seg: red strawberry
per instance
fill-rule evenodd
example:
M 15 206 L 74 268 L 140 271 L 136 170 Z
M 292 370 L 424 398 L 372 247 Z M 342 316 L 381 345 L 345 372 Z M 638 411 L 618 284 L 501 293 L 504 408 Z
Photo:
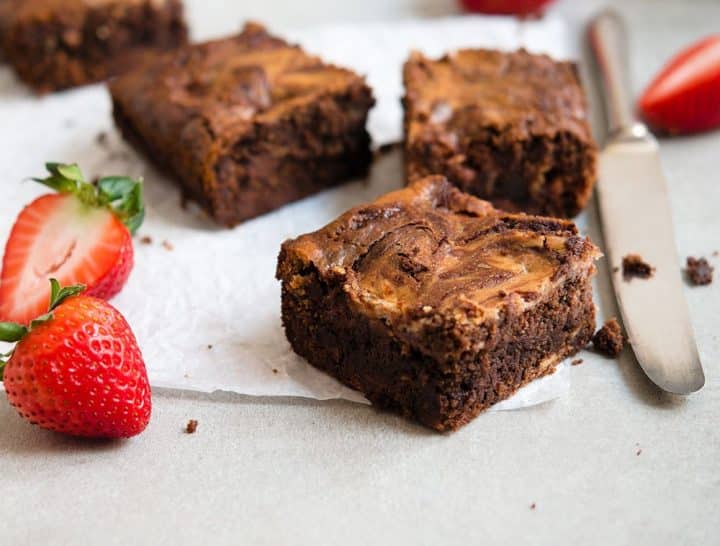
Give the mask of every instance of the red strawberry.
M 33 321 L 29 327 L 14 323 L 0 323 L 0 340 L 18 341 L 7 363 L 0 363 L 0 376 L 3 380 L 9 401 L 26 420 L 45 429 L 77 436 L 100 438 L 121 438 L 137 435 L 147 427 L 151 413 L 151 392 L 143 359 L 131 329 L 121 314 L 103 299 L 76 295 L 84 288 L 77 286 L 60 289 L 56 280 L 52 279 L 50 312 Z
M 714 35 L 700 41 L 686 49 L 670 61 L 645 91 L 639 102 L 639 108 L 646 121 L 655 128 L 674 134 L 706 131 L 720 126 L 720 35 Z
M 516 15 L 525 16 L 540 13 L 552 0 L 461 0 L 461 4 L 467 11 L 495 15 Z
M 141 182 L 123 177 L 104 177 L 95 184 L 87 183 L 76 165 L 47 164 L 50 177 L 38 181 L 60 192 L 42 196 L 23 209 L 18 217 L 7 241 L 0 280 L 0 320 L 26 324 L 48 308 L 48 296 L 45 288 L 50 277 L 57 278 L 63 285 L 80 284 L 87 286 L 86 295 L 107 299 L 117 294 L 125 284 L 133 266 L 133 255 L 132 235 L 141 224 L 144 216 Z

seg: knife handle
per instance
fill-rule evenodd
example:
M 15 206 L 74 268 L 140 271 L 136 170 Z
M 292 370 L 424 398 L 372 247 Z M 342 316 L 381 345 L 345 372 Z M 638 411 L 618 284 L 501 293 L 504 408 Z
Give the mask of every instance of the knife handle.
M 623 134 L 634 133 L 636 129 L 642 132 L 645 127 L 638 123 L 633 113 L 631 88 L 629 80 L 627 34 L 623 19 L 614 11 L 609 9 L 603 11 L 594 17 L 589 24 L 588 31 L 589 42 L 598 67 L 605 106 L 609 133 L 610 138 Z

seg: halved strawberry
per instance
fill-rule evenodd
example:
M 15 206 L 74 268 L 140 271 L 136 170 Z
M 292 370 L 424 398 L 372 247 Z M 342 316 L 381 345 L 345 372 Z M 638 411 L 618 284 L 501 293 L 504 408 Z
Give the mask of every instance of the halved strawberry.
M 47 164 L 50 177 L 38 181 L 60 192 L 39 197 L 24 209 L 18 217 L 7 240 L 0 279 L 0 320 L 25 324 L 42 313 L 48 306 L 47 282 L 52 276 L 64 284 L 82 284 L 87 286 L 86 294 L 107 300 L 120 291 L 126 282 L 134 263 L 133 256 L 132 233 L 141 225 L 144 215 L 141 182 L 124 177 L 106 177 L 93 184 L 87 183 L 76 165 Z
M 644 92 L 639 102 L 639 108 L 646 121 L 653 127 L 672 134 L 689 133 L 709 130 L 720 126 L 720 35 L 713 35 L 698 42 L 684 50 L 670 61 Z
M 502 15 L 518 15 L 522 16 L 540 13 L 550 3 L 555 0 L 460 0 L 463 7 L 468 11 L 487 14 Z

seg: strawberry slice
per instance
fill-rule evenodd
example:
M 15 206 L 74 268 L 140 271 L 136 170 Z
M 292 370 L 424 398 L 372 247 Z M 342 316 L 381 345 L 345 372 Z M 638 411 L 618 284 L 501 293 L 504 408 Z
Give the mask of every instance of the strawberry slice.
M 49 177 L 38 181 L 62 193 L 43 195 L 22 210 L 13 227 L 7 242 L 0 277 L 0 320 L 27 324 L 47 309 L 49 298 L 46 288 L 49 278 L 57 278 L 62 285 L 81 284 L 87 286 L 86 295 L 107 300 L 117 294 L 125 284 L 133 266 L 132 234 L 141 224 L 144 214 L 141 182 L 123 177 L 106 177 L 93 184 L 87 183 L 76 165 L 48 164 Z
M 538 14 L 553 0 L 461 0 L 461 4 L 467 11 L 495 15 L 517 15 L 524 16 Z
M 673 134 L 689 133 L 706 131 L 720 126 L 720 35 L 713 35 L 694 44 L 672 59 L 652 82 L 640 98 L 639 108 L 645 120 L 654 128 Z

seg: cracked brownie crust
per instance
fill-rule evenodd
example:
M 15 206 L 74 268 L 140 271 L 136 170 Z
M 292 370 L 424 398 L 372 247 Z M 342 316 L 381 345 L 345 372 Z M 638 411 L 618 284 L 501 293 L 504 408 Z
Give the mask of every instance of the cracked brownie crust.
M 250 24 L 236 37 L 190 46 L 159 59 L 151 59 L 136 70 L 113 81 L 110 86 L 116 122 L 126 136 L 179 182 L 187 196 L 196 201 L 220 224 L 232 226 L 288 203 L 367 172 L 371 160 L 370 139 L 365 127 L 368 111 L 374 103 L 371 91 L 362 77 L 348 70 L 327 64 L 278 38 L 272 36 L 260 25 Z
M 575 216 L 588 202 L 596 176 L 596 150 L 587 119 L 587 106 L 574 64 L 566 62 L 557 62 L 544 55 L 534 55 L 522 50 L 511 53 L 488 50 L 462 50 L 433 61 L 415 52 L 404 66 L 405 148 L 406 175 L 409 181 L 433 174 L 443 174 L 465 191 L 493 202 L 502 208 L 567 217 Z
M 284 243 L 279 258 L 277 276 L 282 282 L 282 320 L 293 349 L 315 366 L 365 394 L 378 407 L 391 410 L 440 431 L 453 430 L 465 424 L 485 408 L 509 396 L 527 382 L 554 371 L 557 364 L 586 345 L 594 332 L 595 316 L 590 281 L 599 252 L 569 221 L 499 212 L 488 203 L 461 192 L 442 177 L 428 177 L 363 207 L 354 208 L 321 230 Z
M 183 3 L 179 0 L 0 0 L 0 48 L 6 61 L 10 63 L 20 78 L 39 92 L 54 91 L 99 81 L 128 70 L 140 55 L 148 51 L 167 51 L 187 42 L 187 30 L 183 13 Z

